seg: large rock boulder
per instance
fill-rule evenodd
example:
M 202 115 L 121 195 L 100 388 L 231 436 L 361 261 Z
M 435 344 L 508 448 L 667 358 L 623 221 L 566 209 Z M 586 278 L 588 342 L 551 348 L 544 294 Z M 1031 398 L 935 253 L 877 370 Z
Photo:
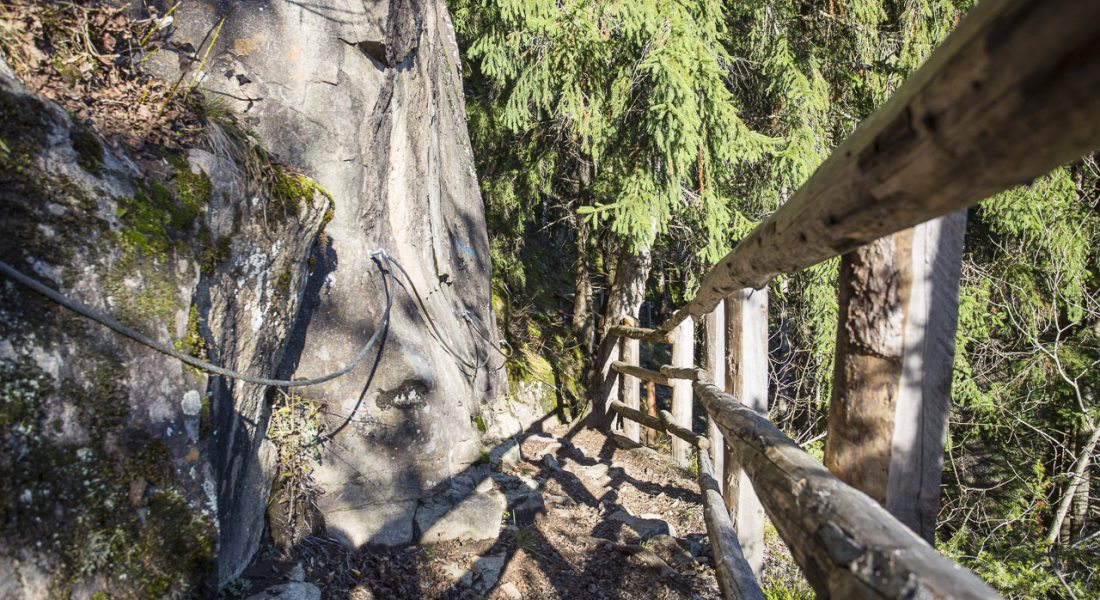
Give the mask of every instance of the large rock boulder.
M 457 47 L 443 0 L 398 0 L 373 4 L 340 0 L 320 4 L 266 1 L 227 3 L 198 0 L 185 3 L 176 11 L 172 41 L 180 54 L 163 51 L 148 62 L 149 68 L 167 80 L 199 73 L 203 86 L 228 101 L 258 133 L 268 150 L 318 181 L 335 199 L 335 212 L 308 283 L 302 317 L 292 335 L 283 374 L 306 377 L 340 369 L 381 326 L 387 294 L 393 294 L 394 306 L 379 350 L 349 376 L 301 392 L 327 406 L 331 437 L 313 475 L 324 492 L 317 500 L 329 534 L 355 546 L 367 544 L 399 545 L 412 542 L 417 502 L 478 459 L 478 432 L 471 420 L 481 402 L 491 403 L 503 387 L 489 306 L 490 265 L 483 211 L 467 134 Z M 397 287 L 388 286 L 381 269 L 394 269 L 371 252 L 385 249 L 401 266 Z M 222 579 L 238 573 L 243 555 L 223 558 Z M 193 62 L 195 48 L 207 59 Z
M 225 552 L 239 563 L 249 559 L 262 531 L 262 516 L 239 508 L 264 506 L 273 466 L 263 437 L 269 411 L 262 387 L 211 383 L 204 374 L 147 347 L 133 343 L 5 278 L 0 281 L 0 527 L 0 597 L 88 597 L 101 590 L 128 597 L 162 597 L 207 581 L 216 555 Z M 161 344 L 209 357 L 229 368 L 270 377 L 280 368 L 289 327 L 299 309 L 309 252 L 322 226 L 329 200 L 303 180 L 265 163 L 265 174 L 296 182 L 290 195 L 277 195 L 249 180 L 231 153 L 171 150 L 149 157 L 110 147 L 56 105 L 30 92 L 0 62 L 0 222 L 0 260 L 91 308 L 145 333 Z M 230 530 L 239 549 L 224 540 Z

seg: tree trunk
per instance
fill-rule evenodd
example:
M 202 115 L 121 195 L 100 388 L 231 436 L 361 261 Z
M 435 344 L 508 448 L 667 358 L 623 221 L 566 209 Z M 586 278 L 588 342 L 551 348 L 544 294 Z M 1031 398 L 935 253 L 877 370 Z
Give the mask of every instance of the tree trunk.
M 626 316 L 636 318 L 645 294 L 645 286 L 651 267 L 651 253 L 648 248 L 636 255 L 625 248 L 621 252 L 616 268 L 603 319 L 604 329 L 619 322 Z M 610 368 L 612 363 L 620 359 L 618 338 L 614 336 L 606 336 L 601 330 L 601 341 L 598 348 L 596 368 L 594 373 L 597 378 L 592 387 L 595 393 L 591 414 L 597 416 L 600 422 L 606 425 L 612 415 L 608 410 L 608 403 L 619 398 L 619 376 Z
M 1086 462 L 1083 471 L 1083 477 L 1079 480 L 1071 509 L 1070 518 L 1071 525 L 1069 534 L 1064 538 L 1069 542 L 1075 542 L 1083 532 L 1087 520 L 1091 496 L 1089 470 L 1091 463 L 1091 452 L 1086 453 L 1087 443 L 1093 431 L 1082 429 L 1077 436 L 1078 451 Z
M 1066 518 L 1076 495 L 1081 485 L 1087 478 L 1091 456 L 1100 441 L 1100 427 L 1092 425 L 1090 434 L 1083 446 L 1077 454 L 1071 479 L 1060 502 L 1054 519 L 1046 540 L 1046 545 L 1053 545 L 1057 540 L 1062 523 Z
M 828 425 L 824 464 L 841 479 L 868 494 L 924 539 L 933 542 L 946 430 L 958 304 L 958 291 L 965 213 L 961 212 L 876 241 L 842 258 L 839 287 L 839 318 L 834 387 Z
M 588 260 L 589 228 L 587 222 L 582 219 L 578 219 L 576 244 L 577 260 L 575 268 L 575 291 L 572 316 L 572 326 L 582 345 L 586 356 L 591 355 L 595 343 L 594 320 L 591 308 L 592 287 Z
M 741 403 L 764 417 L 768 415 L 768 289 L 759 290 L 743 289 L 725 300 L 728 337 L 728 360 L 727 389 Z M 731 513 L 745 557 L 759 578 L 762 571 L 764 547 L 764 511 L 749 479 L 742 469 L 741 459 L 732 443 L 727 443 L 725 463 L 725 501 Z

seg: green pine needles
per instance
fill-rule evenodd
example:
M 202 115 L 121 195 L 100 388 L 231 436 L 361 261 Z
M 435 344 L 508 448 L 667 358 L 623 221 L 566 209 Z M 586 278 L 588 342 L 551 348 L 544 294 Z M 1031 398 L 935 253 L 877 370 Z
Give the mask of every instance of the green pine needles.
M 727 231 L 735 201 L 728 184 L 742 170 L 778 149 L 778 142 L 745 126 L 732 91 L 733 59 L 723 43 L 729 38 L 723 4 L 713 0 L 685 1 L 616 1 L 573 0 L 555 3 L 517 0 L 482 4 L 463 0 L 452 4 L 459 36 L 468 43 L 467 57 L 480 73 L 486 93 L 479 97 L 504 136 L 511 138 L 516 156 L 536 170 L 522 175 L 525 190 L 537 192 L 521 201 L 538 203 L 560 191 L 561 181 L 572 179 L 577 192 L 573 209 L 594 224 L 609 226 L 619 239 L 637 252 L 649 247 L 677 221 L 704 232 L 700 253 L 706 262 L 714 262 L 728 246 Z M 512 194 L 515 187 L 500 190 L 490 185 L 486 195 Z
M 950 33 L 975 0 L 449 0 L 464 60 L 469 125 L 491 232 L 495 301 L 527 354 L 572 367 L 566 380 L 583 383 L 581 362 L 591 354 L 591 322 L 580 311 L 596 312 L 612 286 L 622 251 L 652 255 L 647 301 L 658 321 L 692 294 L 701 276 L 766 216 L 791 197 L 838 144 L 897 89 Z M 940 532 L 941 547 L 1012 597 L 1086 596 L 1089 581 L 1100 568 L 1095 489 L 1070 511 L 1052 550 L 1044 544 L 1083 438 L 1100 420 L 1100 262 L 1100 170 L 1094 157 L 985 202 L 970 213 L 960 304 L 951 425 Z M 836 260 L 775 280 L 772 290 L 774 420 L 793 434 L 820 432 L 831 388 L 837 321 Z

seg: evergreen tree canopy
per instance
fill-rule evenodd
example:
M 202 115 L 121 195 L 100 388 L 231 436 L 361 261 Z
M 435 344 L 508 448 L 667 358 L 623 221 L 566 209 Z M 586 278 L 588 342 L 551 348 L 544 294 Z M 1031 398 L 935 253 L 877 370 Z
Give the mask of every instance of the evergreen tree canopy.
M 552 315 L 556 295 L 613 280 L 613 251 L 653 249 L 654 278 L 648 299 L 658 321 L 690 295 L 711 264 L 796 191 L 832 150 L 905 81 L 957 24 L 975 0 L 683 0 L 595 1 L 454 0 L 450 3 L 465 56 L 470 125 L 489 214 L 496 268 L 511 273 L 539 272 L 538 282 L 559 281 L 562 287 L 524 299 L 527 314 Z M 1067 519 L 1068 550 L 1049 551 L 1044 544 L 1084 434 L 1100 423 L 1100 377 L 1100 222 L 1097 210 L 1099 170 L 1091 158 L 986 201 L 970 213 L 961 293 L 940 547 L 1011 596 L 1056 596 L 1065 588 L 1084 598 L 1089 578 L 1100 565 L 1085 549 L 1097 547 L 1095 501 L 1085 494 L 1083 517 Z M 773 419 L 795 437 L 818 438 L 830 393 L 837 320 L 836 260 L 775 280 L 772 299 Z M 603 225 L 602 238 L 586 246 L 580 215 Z M 592 273 L 573 272 L 573 241 L 578 263 L 591 253 Z M 539 245 L 541 254 L 523 254 L 524 244 Z
M 571 1 L 543 2 L 517 0 L 481 4 L 464 0 L 452 4 L 458 33 L 468 44 L 467 55 L 490 89 L 485 109 L 513 141 L 519 161 L 534 170 L 500 186 L 487 186 L 488 201 L 509 204 L 539 201 L 556 193 L 561 181 L 573 179 L 581 196 L 575 209 L 597 223 L 605 223 L 635 251 L 648 247 L 679 217 L 706 232 L 700 253 L 711 263 L 725 250 L 733 181 L 739 167 L 758 161 L 777 145 L 772 139 L 754 132 L 743 123 L 730 88 L 732 59 L 723 43 L 729 37 L 722 3 L 715 0 Z M 516 181 L 526 181 L 527 198 L 513 199 Z

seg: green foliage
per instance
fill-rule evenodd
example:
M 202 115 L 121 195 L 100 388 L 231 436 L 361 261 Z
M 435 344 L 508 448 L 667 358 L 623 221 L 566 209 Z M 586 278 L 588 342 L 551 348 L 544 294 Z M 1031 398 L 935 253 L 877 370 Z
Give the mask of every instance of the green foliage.
M 1067 597 L 1067 589 L 1077 598 L 1092 597 L 1087 579 L 1079 576 L 1084 556 L 1079 552 L 1048 552 L 1038 543 L 1006 543 L 1006 536 L 983 540 L 963 527 L 955 531 L 951 538 L 937 544 L 937 550 L 949 558 L 961 562 L 978 573 L 987 582 L 1007 597 L 1023 599 Z M 975 547 L 980 548 L 975 556 L 970 554 Z
M 532 3 L 517 0 L 489 5 L 466 1 L 452 2 L 458 35 L 468 47 L 466 56 L 481 91 L 470 104 L 476 145 L 489 147 L 515 159 L 506 173 L 492 173 L 483 190 L 491 207 L 496 205 L 521 216 L 549 196 L 561 193 L 559 179 L 574 179 L 576 212 L 596 224 L 607 224 L 622 241 L 636 250 L 649 247 L 679 216 L 705 230 L 705 244 L 700 251 L 713 261 L 725 247 L 730 201 L 720 183 L 733 177 L 737 168 L 762 159 L 775 142 L 749 129 L 742 121 L 728 83 L 732 61 L 722 42 L 728 34 L 721 3 L 711 0 L 688 1 L 600 2 L 577 0 L 559 3 Z
M 208 345 L 202 334 L 200 326 L 200 318 L 197 307 L 194 303 L 190 307 L 188 314 L 188 320 L 184 337 L 176 341 L 175 345 L 177 349 L 186 354 L 205 360 L 207 357 Z M 195 369 L 187 365 L 185 368 Z
M 787 547 L 780 538 L 773 524 L 769 520 L 764 522 L 764 564 L 760 583 L 765 596 L 769 600 L 809 600 L 816 597 Z
M 1100 282 L 1097 278 L 1100 264 L 1100 215 L 1096 213 L 1097 171 L 1094 158 L 1088 157 L 1081 163 L 1055 171 L 1030 185 L 1013 189 L 983 203 L 971 215 L 961 297 L 953 395 L 957 404 L 953 414 L 941 531 L 945 547 L 1009 597 L 1029 598 L 1063 594 L 1067 586 L 1084 598 L 1086 583 L 1100 568 L 1095 546 L 1074 546 L 1072 534 L 1048 553 L 1043 540 L 1053 525 L 1054 508 L 1066 493 L 1067 471 L 1073 466 L 1075 439 L 1099 420 L 1095 397 L 1100 381 L 1094 369 L 1100 362 Z M 1071 531 L 1079 531 L 1090 522 L 1070 519 Z
M 647 285 L 657 321 L 689 297 L 712 263 L 801 187 L 830 152 L 910 76 L 974 3 L 970 0 L 774 0 L 770 2 L 682 0 L 532 2 L 450 1 L 464 55 L 471 132 L 488 215 L 494 267 L 494 304 L 515 353 L 507 368 L 513 383 L 542 377 L 546 366 L 586 347 L 557 300 L 583 289 L 573 266 L 580 261 L 597 291 L 608 289 L 619 248 L 650 249 L 662 286 Z M 1100 420 L 1094 397 L 1100 389 L 1100 234 L 1096 161 L 1089 159 L 990 200 L 971 213 L 960 305 L 951 425 L 940 534 L 949 552 L 1011 596 L 1058 596 L 1068 587 L 1080 597 L 1097 565 L 1095 543 L 1073 549 L 1064 542 L 1051 553 L 1041 547 L 1073 461 L 1074 435 Z M 820 428 L 831 385 L 837 318 L 837 261 L 830 261 L 774 282 L 771 308 L 786 352 L 776 386 L 784 402 L 798 406 L 782 423 L 799 431 Z M 768 591 L 773 597 L 804 597 L 810 594 L 774 585 Z

